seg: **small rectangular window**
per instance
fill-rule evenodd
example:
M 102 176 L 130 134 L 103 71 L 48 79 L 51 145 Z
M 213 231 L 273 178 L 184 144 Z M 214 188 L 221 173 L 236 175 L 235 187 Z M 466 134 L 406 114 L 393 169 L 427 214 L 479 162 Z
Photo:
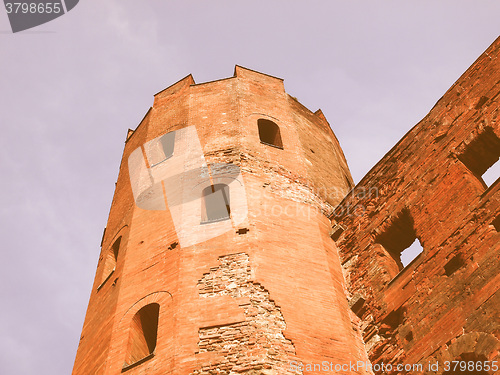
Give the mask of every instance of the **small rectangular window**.
M 444 267 L 445 269 L 445 273 L 448 277 L 450 276 L 462 267 L 466 263 L 462 254 L 458 254 L 453 257 L 446 263 Z
M 342 225 L 338 224 L 335 224 L 330 232 L 330 237 L 335 241 L 337 241 L 345 230 L 345 229 Z
M 408 210 L 406 208 L 397 216 L 386 230 L 376 238 L 375 242 L 383 247 L 392 258 L 399 269 L 401 270 L 417 257 L 423 250 L 419 240 L 416 235 L 414 227 L 414 222 Z
M 363 316 L 363 315 L 366 311 L 365 300 L 364 298 L 360 296 L 356 296 L 350 303 L 351 309 L 361 320 Z
M 382 321 L 379 330 L 379 332 L 382 336 L 387 337 L 392 336 L 397 329 L 403 324 L 405 317 L 405 312 L 403 307 L 399 307 L 398 309 L 390 312 Z
M 201 223 L 208 223 L 230 219 L 230 203 L 229 186 L 224 184 L 215 184 L 204 189 L 202 193 L 202 214 Z
M 481 181 L 485 188 L 489 187 L 497 180 L 500 175 L 500 163 L 498 163 L 500 156 L 500 140 L 491 127 L 488 127 L 469 144 L 464 152 L 458 157 L 461 162 Z

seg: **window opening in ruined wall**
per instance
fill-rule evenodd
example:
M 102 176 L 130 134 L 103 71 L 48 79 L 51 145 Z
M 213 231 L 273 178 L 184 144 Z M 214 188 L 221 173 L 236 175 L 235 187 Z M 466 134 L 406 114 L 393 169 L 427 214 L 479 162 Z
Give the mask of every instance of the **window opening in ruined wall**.
M 202 192 L 202 214 L 201 223 L 210 223 L 230 219 L 230 203 L 229 186 L 225 184 L 216 184 L 206 187 Z
M 159 310 L 160 306 L 156 303 L 152 303 L 141 308 L 134 316 L 131 322 L 126 358 L 124 368 L 125 369 L 132 367 L 152 357 L 156 348 Z
M 462 254 L 458 254 L 454 256 L 445 264 L 444 268 L 446 276 L 450 276 L 465 265 L 465 260 L 463 255 Z
M 422 246 L 416 235 L 414 227 L 414 222 L 408 210 L 403 210 L 396 218 L 390 226 L 381 234 L 377 237 L 375 241 L 384 248 L 394 261 L 394 269 L 399 272 L 414 260 L 423 250 Z
M 261 143 L 283 149 L 283 145 L 281 137 L 280 130 L 279 126 L 271 120 L 263 119 L 259 119 L 258 124 L 259 136 Z
M 500 140 L 493 130 L 493 129 L 489 127 L 469 144 L 465 151 L 459 156 L 459 160 L 481 181 L 485 188 L 491 186 L 500 177 L 500 164 L 498 161 L 500 157 Z
M 121 242 L 122 237 L 120 236 L 113 244 L 108 250 L 105 255 L 103 271 L 103 276 L 102 281 L 98 289 L 106 282 L 115 271 Z
M 403 267 L 405 267 L 411 263 L 423 250 L 423 248 L 418 238 L 415 238 L 414 242 L 407 248 L 402 251 L 401 254 L 401 260 Z

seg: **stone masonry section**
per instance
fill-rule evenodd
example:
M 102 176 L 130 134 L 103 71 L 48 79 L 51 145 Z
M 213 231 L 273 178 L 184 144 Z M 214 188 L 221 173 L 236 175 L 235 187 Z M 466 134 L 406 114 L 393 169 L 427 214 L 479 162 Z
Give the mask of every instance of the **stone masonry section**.
M 292 342 L 286 338 L 283 333 L 286 327 L 284 319 L 279 307 L 270 299 L 269 292 L 261 285 L 251 281 L 251 272 L 248 255 L 244 253 L 238 253 L 219 257 L 220 266 L 213 268 L 198 282 L 199 294 L 201 298 L 215 298 L 225 295 L 245 300 L 240 306 L 244 311 L 245 321 L 220 326 L 200 328 L 199 333 L 198 353 L 213 352 L 216 356 L 214 361 L 205 364 L 199 369 L 194 371 L 192 375 L 205 375 L 218 374 L 222 375 L 243 374 L 253 375 L 292 374 L 302 374 L 302 372 L 289 371 L 291 356 L 295 354 L 295 349 Z

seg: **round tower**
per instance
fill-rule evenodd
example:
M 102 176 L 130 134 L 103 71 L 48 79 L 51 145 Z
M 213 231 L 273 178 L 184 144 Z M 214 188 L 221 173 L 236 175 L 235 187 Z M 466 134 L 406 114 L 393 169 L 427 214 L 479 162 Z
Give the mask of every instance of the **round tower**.
M 331 371 L 338 373 L 365 373 L 346 365 L 365 360 L 363 346 L 352 327 L 348 305 L 344 292 L 343 276 L 328 217 L 352 186 L 352 180 L 340 145 L 321 111 L 313 113 L 285 92 L 281 79 L 236 66 L 234 77 L 196 85 L 191 75 L 155 95 L 154 104 L 135 131 L 129 131 L 88 308 L 73 371 L 74 375 L 101 374 L 173 374 L 177 375 L 212 374 L 310 374 Z

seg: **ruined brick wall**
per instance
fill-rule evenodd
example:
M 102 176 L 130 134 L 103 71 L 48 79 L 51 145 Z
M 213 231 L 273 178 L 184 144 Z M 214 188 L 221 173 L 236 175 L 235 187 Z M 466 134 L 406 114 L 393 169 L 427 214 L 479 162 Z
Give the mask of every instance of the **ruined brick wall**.
M 282 80 L 236 66 L 234 77 L 213 82 L 198 84 L 189 76 L 156 95 L 153 106 L 135 131 L 129 131 L 109 218 L 102 245 L 102 251 L 73 371 L 73 375 L 156 374 L 189 375 L 211 372 L 267 375 L 300 372 L 286 367 L 292 361 L 307 363 L 331 362 L 335 364 L 363 360 L 365 355 L 362 342 L 353 330 L 344 293 L 344 282 L 337 249 L 329 235 L 330 222 L 327 217 L 351 187 L 352 181 L 342 150 L 321 111 L 311 112 L 285 92 Z M 190 148 L 199 139 L 204 158 L 210 166 L 221 165 L 241 172 L 241 183 L 245 190 L 244 199 L 230 191 L 231 219 L 220 223 L 201 223 L 200 205 L 188 201 L 185 206 L 170 205 L 167 190 L 177 188 L 162 181 L 163 198 L 146 207 L 137 204 L 156 196 L 154 190 L 146 190 L 144 194 L 134 198 L 139 183 L 131 185 L 131 179 L 137 171 L 130 159 L 148 157 L 145 144 L 168 132 L 183 134 L 194 127 L 196 136 L 180 138 Z M 202 237 L 214 227 L 227 224 L 230 230 L 197 242 L 185 242 L 190 233 L 176 231 L 177 212 L 181 212 L 184 219 L 197 222 L 197 235 Z M 262 119 L 277 124 L 281 133 L 281 148 L 261 142 L 257 124 Z M 121 235 L 120 247 L 114 263 L 113 245 Z M 189 177 L 190 167 L 179 162 L 177 166 Z M 242 206 L 248 211 L 244 218 L 235 219 Z M 176 162 L 186 155 L 176 149 Z M 147 158 L 150 177 L 154 168 Z M 165 202 L 168 209 L 158 209 Z
M 487 168 L 499 160 L 500 151 L 500 39 L 497 39 L 441 98 L 427 116 L 402 138 L 362 180 L 337 208 L 331 222 L 347 229 L 341 234 L 335 235 L 340 251 L 355 328 L 362 334 L 369 357 L 373 363 L 424 364 L 422 371 L 416 367 L 412 373 L 444 374 L 443 362 L 453 360 L 489 361 L 500 360 L 500 272 L 500 183 L 498 179 L 488 187 L 481 177 Z M 423 252 L 404 268 L 400 261 L 401 252 L 411 244 L 416 238 L 423 247 Z M 429 361 L 440 363 L 439 371 L 431 373 L 426 366 Z M 495 373 L 491 370 L 477 374 Z
M 238 304 L 244 312 L 245 317 L 244 321 L 212 327 L 199 328 L 199 350 L 197 354 L 211 352 L 216 355 L 216 360 L 207 360 L 200 370 L 195 370 L 192 374 L 208 375 L 214 373 L 223 374 L 238 373 L 252 370 L 256 373 L 279 369 L 281 374 L 301 374 L 301 371 L 290 371 L 289 361 L 290 355 L 295 356 L 296 352 L 292 342 L 284 337 L 286 324 L 280 309 L 270 297 L 269 292 L 261 285 L 252 281 L 248 254 L 239 253 L 220 257 L 221 266 L 211 269 L 198 283 L 200 298 L 216 298 L 226 294 L 238 300 Z

